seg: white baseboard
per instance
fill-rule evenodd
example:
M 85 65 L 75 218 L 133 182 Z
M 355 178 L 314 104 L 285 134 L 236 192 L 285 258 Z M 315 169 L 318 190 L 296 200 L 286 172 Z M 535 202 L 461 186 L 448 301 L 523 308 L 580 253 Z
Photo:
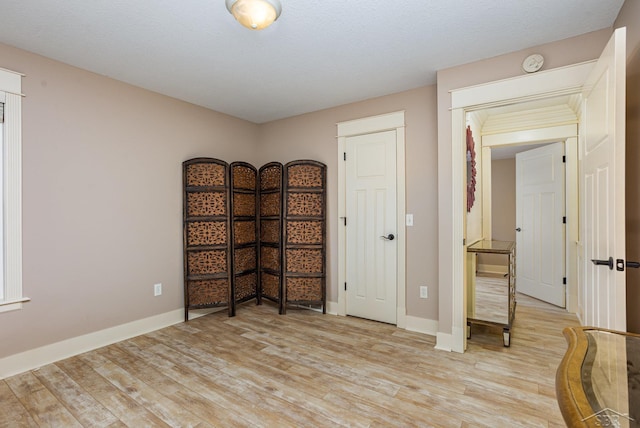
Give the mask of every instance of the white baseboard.
M 2 379 L 31 370 L 86 352 L 140 335 L 176 324 L 184 321 L 184 309 L 178 309 L 166 313 L 135 321 L 62 341 L 0 359 L 0 379 Z M 438 333 L 438 321 L 410 316 L 405 316 L 404 320 L 406 324 L 403 328 L 407 330 L 436 336 L 436 349 L 451 351 L 452 336 L 448 334 Z M 194 319 L 223 309 L 217 308 L 190 311 L 190 319 Z M 337 315 L 338 302 L 327 301 L 327 314 Z
M 214 307 L 216 308 L 194 309 L 190 310 L 189 313 L 189 320 L 191 320 L 214 313 L 222 311 L 228 311 L 228 307 Z
M 326 304 L 326 313 L 329 314 L 334 315 L 338 315 L 338 304 L 337 302 L 327 301 Z
M 477 268 L 478 272 L 493 274 L 504 274 L 508 273 L 508 266 L 504 265 L 494 265 L 482 264 L 478 264 Z
M 435 349 L 445 351 L 451 352 L 453 339 L 451 334 L 444 333 L 440 332 L 439 331 L 436 335 L 436 344 Z
M 406 325 L 405 329 L 409 331 L 417 332 L 433 336 L 437 336 L 438 326 L 439 324 L 437 320 L 426 319 L 407 315 L 406 318 Z
M 76 337 L 10 356 L 0 359 L 0 379 L 2 379 L 21 373 L 67 358 L 143 334 L 176 324 L 184 321 L 184 309 L 177 309 L 172 311 L 99 331 Z M 207 314 L 192 314 L 191 319 Z
M 452 327 L 451 344 L 451 351 L 453 352 L 464 353 L 465 351 L 464 347 L 466 332 L 466 325 L 464 328 Z
M 436 336 L 438 328 L 438 321 L 436 320 L 426 319 L 402 314 L 400 310 L 397 312 L 400 314 L 397 321 L 397 327 L 403 329 L 410 331 Z M 338 302 L 327 301 L 327 314 L 338 315 Z

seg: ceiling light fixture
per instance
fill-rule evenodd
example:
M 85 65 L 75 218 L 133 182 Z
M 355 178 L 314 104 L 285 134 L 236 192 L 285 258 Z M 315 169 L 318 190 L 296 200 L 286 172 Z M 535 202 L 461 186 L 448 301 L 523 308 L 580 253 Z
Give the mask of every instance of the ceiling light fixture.
M 244 26 L 250 29 L 256 30 L 260 30 L 265 28 L 272 24 L 281 15 L 281 3 L 277 0 L 226 0 L 226 6 L 229 11 L 235 18 L 239 22 Z

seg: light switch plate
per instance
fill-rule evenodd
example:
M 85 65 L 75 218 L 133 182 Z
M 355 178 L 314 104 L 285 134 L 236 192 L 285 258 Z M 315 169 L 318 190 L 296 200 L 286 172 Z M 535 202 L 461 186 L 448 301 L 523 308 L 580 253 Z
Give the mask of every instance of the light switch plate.
M 406 226 L 413 226 L 413 214 L 406 214 Z
M 426 286 L 420 286 L 420 298 L 428 298 L 428 287 Z

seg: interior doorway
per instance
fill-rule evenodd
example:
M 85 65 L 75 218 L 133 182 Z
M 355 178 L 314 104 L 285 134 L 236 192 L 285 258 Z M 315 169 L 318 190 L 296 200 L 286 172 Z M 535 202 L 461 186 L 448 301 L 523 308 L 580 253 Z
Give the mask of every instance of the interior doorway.
M 464 132 L 467 121 L 467 113 L 493 108 L 507 108 L 529 102 L 548 100 L 555 97 L 579 94 L 583 84 L 594 67 L 594 63 L 584 63 L 533 75 L 528 75 L 459 90 L 451 92 L 452 140 L 451 150 L 452 162 L 451 166 L 452 200 L 451 221 L 441 217 L 442 228 L 450 231 L 453 244 L 459 242 L 464 244 L 454 246 L 450 256 L 443 255 L 441 266 L 445 272 L 449 271 L 453 285 L 451 297 L 452 307 L 451 334 L 439 332 L 437 339 L 437 348 L 463 352 L 466 347 L 466 296 L 464 284 L 467 276 L 465 258 L 466 251 L 464 221 L 465 212 L 464 205 L 465 172 L 461 160 L 465 158 Z M 577 156 L 577 126 L 573 124 L 536 129 L 525 134 L 516 129 L 495 134 L 483 135 L 483 151 L 491 150 L 491 146 L 511 144 L 515 146 L 533 141 L 558 141 L 565 140 L 572 149 L 566 152 Z M 577 257 L 575 249 L 568 249 L 569 257 Z M 563 133 L 559 139 L 555 134 L 548 140 L 545 134 Z M 483 165 L 490 157 L 483 154 Z M 577 229 L 567 228 L 572 233 L 577 233 Z M 486 226 L 490 230 L 490 224 L 483 224 L 483 230 Z M 483 203 L 483 210 L 489 205 Z M 572 136 L 566 140 L 566 135 Z
M 518 280 L 518 290 L 531 296 L 575 312 L 577 307 L 577 282 L 578 198 L 577 140 L 579 117 L 579 94 L 557 96 L 496 108 L 488 108 L 469 113 L 470 117 L 483 117 L 483 122 L 476 121 L 481 138 L 482 192 L 482 239 L 516 241 L 516 277 L 523 277 L 524 285 Z M 493 163 L 507 164 L 509 173 L 494 177 Z M 517 181 L 520 181 L 522 197 L 518 211 Z M 502 198 L 501 191 L 511 192 L 511 198 Z M 516 157 L 521 159 L 519 173 L 516 167 Z
M 345 216 L 347 220 L 346 236 L 346 314 L 396 325 L 397 275 L 397 212 L 396 183 L 397 179 L 396 166 L 396 131 L 392 130 L 348 137 L 345 142 L 346 164 L 346 209 Z
M 566 243 L 564 230 L 566 222 L 565 207 L 566 207 L 565 194 L 564 142 L 556 142 L 516 154 L 516 243 L 517 253 L 516 274 L 519 292 L 557 306 L 564 308 L 566 300 L 565 249 Z
M 338 123 L 338 215 L 340 222 L 338 229 L 338 307 L 336 311 L 339 315 L 354 315 L 394 323 L 401 328 L 406 328 L 406 235 L 405 220 L 406 212 L 404 111 L 391 113 Z M 377 180 L 378 172 L 384 170 L 391 172 L 394 177 L 387 177 L 385 187 L 393 187 L 380 193 L 376 188 L 381 188 L 375 182 L 372 188 L 368 182 Z M 382 257 L 382 264 L 393 264 L 393 269 L 384 266 L 380 279 L 372 289 L 367 290 L 368 284 L 359 281 L 378 276 L 373 270 L 379 270 L 381 261 L 378 257 Z M 388 203 L 372 203 L 372 221 L 357 218 L 363 213 L 368 201 L 373 202 L 383 202 L 386 198 Z M 347 303 L 347 299 L 352 299 L 352 303 L 364 303 L 364 311 L 373 311 L 373 316 L 353 311 L 355 306 Z M 357 258 L 358 254 L 366 256 L 368 251 L 371 262 L 359 263 Z M 385 304 L 383 309 L 376 308 L 378 301 L 377 295 L 384 296 Z M 362 245 L 365 233 L 369 234 L 366 247 Z M 384 312 L 384 319 L 377 318 L 377 311 Z M 359 299 L 366 294 L 373 298 Z M 359 203 L 354 191 L 360 195 Z M 357 292 L 350 295 L 349 290 Z M 359 146 L 361 153 L 356 153 Z M 376 287 L 384 288 L 383 292 Z
M 516 105 L 523 102 L 576 94 L 580 96 L 580 157 L 582 161 L 577 176 L 580 183 L 580 204 L 578 209 L 580 234 L 575 243 L 576 267 L 579 267 L 580 289 L 584 294 L 580 300 L 581 308 L 577 313 L 581 321 L 593 317 L 601 327 L 625 331 L 626 309 L 624 195 L 624 163 L 625 141 L 624 137 L 625 51 L 626 28 L 616 30 L 598 60 L 560 68 L 537 74 L 517 77 L 458 90 L 451 91 L 452 142 L 451 149 L 451 189 L 452 195 L 451 220 L 444 216 L 440 217 L 441 228 L 449 230 L 452 234 L 453 252 L 442 257 L 441 264 L 446 273 L 440 277 L 452 277 L 452 311 L 451 334 L 439 332 L 436 347 L 461 352 L 466 348 L 466 295 L 464 286 L 466 245 L 464 238 L 464 185 L 465 173 L 463 168 L 465 116 L 467 112 L 493 106 Z M 592 157 L 596 161 L 603 159 L 607 162 L 604 167 L 591 169 L 585 158 L 602 146 L 609 156 Z M 592 230 L 606 230 L 606 234 L 592 234 Z M 440 303 L 447 303 L 447 296 L 443 296 Z M 592 207 L 603 207 L 599 212 Z
M 567 291 L 566 280 L 567 244 L 565 229 L 567 218 L 566 194 L 573 192 L 565 186 L 576 181 L 565 177 L 565 142 L 498 147 L 491 150 L 491 183 L 491 196 L 490 205 L 491 239 L 516 242 L 516 265 L 517 291 L 565 309 Z M 478 263 L 480 273 L 498 275 L 506 273 L 503 260 L 483 254 Z

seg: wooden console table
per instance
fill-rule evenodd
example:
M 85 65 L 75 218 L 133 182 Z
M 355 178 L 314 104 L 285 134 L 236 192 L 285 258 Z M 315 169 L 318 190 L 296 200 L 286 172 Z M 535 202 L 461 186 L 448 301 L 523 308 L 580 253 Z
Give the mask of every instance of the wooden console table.
M 568 343 L 568 349 L 556 373 L 556 390 L 559 406 L 568 427 L 640 427 L 640 335 L 588 327 L 564 328 L 563 333 Z

